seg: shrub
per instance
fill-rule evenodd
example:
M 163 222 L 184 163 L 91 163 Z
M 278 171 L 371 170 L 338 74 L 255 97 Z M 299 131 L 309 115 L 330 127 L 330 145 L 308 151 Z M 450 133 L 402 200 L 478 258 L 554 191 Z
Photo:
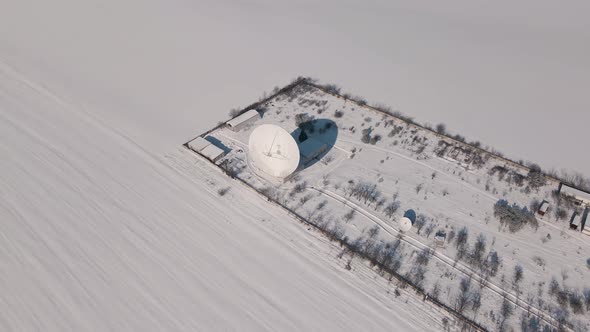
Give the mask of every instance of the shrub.
M 224 196 L 228 191 L 229 193 L 230 187 L 226 187 L 228 188 L 222 188 L 217 191 L 217 192 L 219 196 Z
M 337 109 L 334 113 L 334 117 L 336 118 L 340 118 L 342 117 L 344 113 L 342 111 L 338 110 Z
M 436 127 L 436 132 L 443 135 L 446 134 L 446 125 L 443 123 L 439 123 Z
M 381 135 L 377 135 L 373 136 L 370 140 L 370 144 L 374 145 L 379 141 L 381 140 Z

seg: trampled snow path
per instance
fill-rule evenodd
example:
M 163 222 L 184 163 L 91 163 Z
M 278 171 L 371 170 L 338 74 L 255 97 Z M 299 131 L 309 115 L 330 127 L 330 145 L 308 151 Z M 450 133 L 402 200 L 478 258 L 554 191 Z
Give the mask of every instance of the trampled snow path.
M 63 331 L 114 330 L 124 331 L 201 330 L 395 330 L 438 331 L 443 315 L 434 310 L 423 310 L 429 306 L 410 296 L 397 298 L 389 294 L 390 286 L 367 267 L 357 266 L 358 271 L 348 272 L 334 256 L 339 248 L 294 221 L 279 208 L 268 206 L 253 193 L 238 186 L 187 151 L 172 151 L 167 159 L 153 155 L 136 142 L 115 131 L 47 90 L 4 67 L 0 72 L 0 231 L 0 328 L 4 331 L 21 330 Z M 227 196 L 219 197 L 215 191 L 222 186 L 232 187 Z

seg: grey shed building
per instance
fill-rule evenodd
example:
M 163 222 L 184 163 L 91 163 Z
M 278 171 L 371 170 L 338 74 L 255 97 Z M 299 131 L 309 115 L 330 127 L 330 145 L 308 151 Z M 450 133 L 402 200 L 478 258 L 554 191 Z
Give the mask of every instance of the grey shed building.
M 227 127 L 231 129 L 231 130 L 235 132 L 239 131 L 248 125 L 254 122 L 260 118 L 260 115 L 257 110 L 253 109 L 247 111 L 240 115 L 226 122 Z

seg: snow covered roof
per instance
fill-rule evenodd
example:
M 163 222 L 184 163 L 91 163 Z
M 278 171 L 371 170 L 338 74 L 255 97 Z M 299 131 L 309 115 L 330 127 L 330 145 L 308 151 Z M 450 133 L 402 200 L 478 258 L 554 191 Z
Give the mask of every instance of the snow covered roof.
M 258 117 L 259 113 L 254 109 L 250 110 L 249 110 L 242 114 L 226 122 L 227 126 L 233 127 L 237 126 L 242 123 L 251 119 L 254 117 Z
M 565 184 L 562 184 L 560 193 L 566 195 L 571 196 L 579 200 L 588 204 L 590 204 L 590 193 L 583 191 Z
M 213 161 L 224 155 L 224 150 L 212 144 L 210 144 L 201 150 L 200 153 L 207 158 Z
M 571 224 L 578 226 L 580 225 L 580 222 L 581 218 L 580 214 L 574 212 L 574 215 L 572 217 Z
M 197 137 L 197 138 L 189 142 L 188 145 L 191 149 L 197 152 L 199 152 L 206 147 L 212 143 L 208 141 L 205 138 L 201 137 Z
M 543 201 L 540 207 L 539 206 L 539 211 L 540 211 L 544 213 L 546 213 L 547 212 L 549 207 L 549 203 L 547 201 Z

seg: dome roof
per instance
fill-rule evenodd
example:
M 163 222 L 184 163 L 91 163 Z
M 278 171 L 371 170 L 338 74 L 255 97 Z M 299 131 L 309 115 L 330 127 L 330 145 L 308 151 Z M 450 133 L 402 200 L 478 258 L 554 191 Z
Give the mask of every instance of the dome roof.
M 300 155 L 298 146 L 293 137 L 285 130 L 279 126 L 268 124 L 263 124 L 253 130 L 249 138 L 249 151 L 248 155 L 252 165 L 255 169 L 260 170 L 269 175 L 279 178 L 285 178 L 294 172 L 297 168 L 299 164 Z
M 408 232 L 412 227 L 412 223 L 410 219 L 406 217 L 402 217 L 398 222 L 399 226 L 399 230 L 403 232 Z

